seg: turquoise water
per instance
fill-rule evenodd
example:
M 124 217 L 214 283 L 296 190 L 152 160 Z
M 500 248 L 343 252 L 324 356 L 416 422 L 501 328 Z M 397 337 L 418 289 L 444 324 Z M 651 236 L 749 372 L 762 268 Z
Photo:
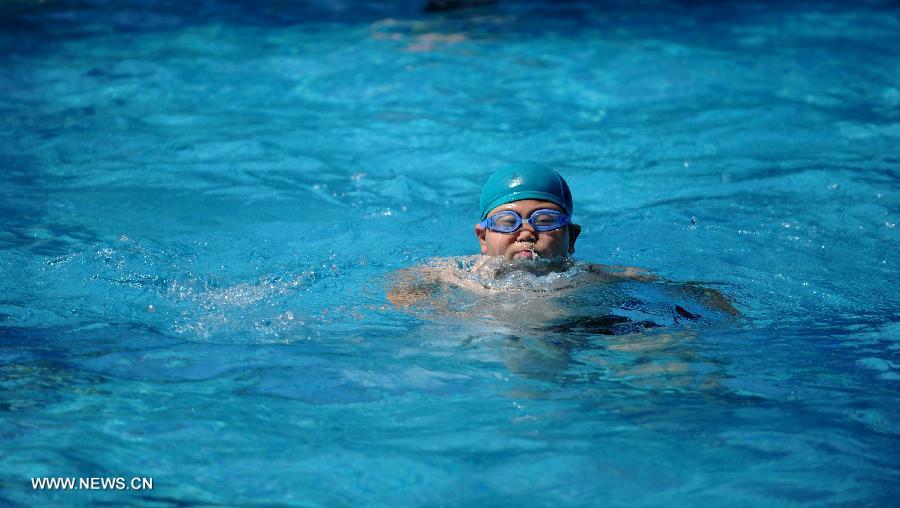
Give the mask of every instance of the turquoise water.
M 900 220 L 900 12 L 894 3 L 680 3 L 502 2 L 477 9 L 425 15 L 418 2 L 222 3 L 16 1 L 0 5 L 0 169 L 0 505 L 78 504 L 360 506 L 888 506 L 900 496 L 900 311 L 897 224 Z M 673 283 L 629 284 L 580 295 L 597 312 L 560 323 L 533 310 L 549 301 L 530 294 L 482 303 L 489 311 L 467 319 L 432 308 L 398 311 L 384 297 L 394 272 L 439 257 L 474 254 L 479 187 L 492 171 L 517 160 L 548 163 L 572 185 L 582 233 L 575 257 L 589 262 L 643 267 Z M 153 477 L 152 492 L 33 491 L 29 477 Z M 719 317 L 676 290 L 691 280 L 729 295 L 743 315 L 738 319 Z M 661 325 L 610 336 L 608 314 Z M 677 303 L 704 318 L 678 321 L 669 311 Z

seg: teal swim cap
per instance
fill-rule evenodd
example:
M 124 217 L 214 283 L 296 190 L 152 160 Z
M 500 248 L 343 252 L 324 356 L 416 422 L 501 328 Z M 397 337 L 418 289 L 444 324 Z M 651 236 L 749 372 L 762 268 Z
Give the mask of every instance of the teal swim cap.
M 527 164 L 518 164 L 499 170 L 488 179 L 483 188 L 480 199 L 481 219 L 485 219 L 490 211 L 497 206 L 514 201 L 528 199 L 534 199 L 552 202 L 562 207 L 569 216 L 573 214 L 573 202 L 570 190 L 565 180 L 556 172 L 543 166 Z

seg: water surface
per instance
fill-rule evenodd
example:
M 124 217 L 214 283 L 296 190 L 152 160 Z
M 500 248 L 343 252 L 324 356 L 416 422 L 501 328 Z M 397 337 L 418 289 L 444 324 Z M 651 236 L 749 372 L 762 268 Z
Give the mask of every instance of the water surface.
M 0 93 L 0 436 L 0 500 L 15 505 L 104 503 L 335 506 L 709 506 L 891 505 L 900 493 L 898 251 L 900 110 L 900 13 L 891 2 L 828 3 L 516 2 L 427 16 L 417 2 L 214 3 L 61 1 L 42 4 L 20 1 L 2 6 Z M 743 315 L 735 320 L 710 313 L 661 284 L 622 285 L 585 294 L 571 305 L 609 304 L 576 320 L 538 319 L 509 300 L 505 319 L 464 319 L 425 308 L 415 313 L 394 308 L 384 296 L 393 272 L 434 258 L 473 254 L 479 187 L 492 171 L 519 160 L 545 163 L 565 174 L 575 193 L 579 261 L 645 268 L 675 285 L 692 280 L 727 294 Z M 38 476 L 153 476 L 155 489 L 142 492 L 32 492 L 28 478 Z M 610 314 L 656 323 L 627 334 L 602 334 Z M 678 321 L 670 311 L 676 304 L 704 318 Z

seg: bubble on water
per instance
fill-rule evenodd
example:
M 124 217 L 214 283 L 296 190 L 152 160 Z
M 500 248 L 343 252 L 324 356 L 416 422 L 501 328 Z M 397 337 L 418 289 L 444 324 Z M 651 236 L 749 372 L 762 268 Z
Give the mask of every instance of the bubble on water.
M 530 259 L 518 259 L 510 261 L 500 257 L 494 257 L 480 261 L 478 256 L 457 258 L 454 275 L 464 281 L 470 282 L 487 289 L 546 291 L 553 291 L 574 286 L 580 276 L 587 272 L 586 264 L 570 261 L 552 261 L 536 256 Z M 565 265 L 565 271 L 559 270 L 561 264 Z
M 256 281 L 246 281 L 223 287 L 218 283 L 192 277 L 174 280 L 169 284 L 166 296 L 182 309 L 173 326 L 177 333 L 205 338 L 224 331 L 253 329 L 263 334 L 255 336 L 263 340 L 277 340 L 282 341 L 295 339 L 297 329 L 302 329 L 304 323 L 293 310 L 277 311 L 283 299 L 292 292 L 308 288 L 323 276 L 311 269 L 298 274 L 287 276 L 266 275 L 258 277 Z

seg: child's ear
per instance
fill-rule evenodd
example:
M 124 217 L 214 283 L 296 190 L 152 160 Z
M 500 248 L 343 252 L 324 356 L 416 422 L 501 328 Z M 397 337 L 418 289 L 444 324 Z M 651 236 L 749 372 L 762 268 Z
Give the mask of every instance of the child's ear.
M 568 253 L 572 255 L 575 251 L 575 243 L 577 239 L 581 232 L 581 226 L 573 223 L 569 225 L 569 248 Z
M 481 249 L 481 254 L 486 254 L 487 252 L 486 240 L 485 237 L 486 233 L 486 229 L 479 224 L 475 224 L 475 232 L 478 239 L 480 243 Z

